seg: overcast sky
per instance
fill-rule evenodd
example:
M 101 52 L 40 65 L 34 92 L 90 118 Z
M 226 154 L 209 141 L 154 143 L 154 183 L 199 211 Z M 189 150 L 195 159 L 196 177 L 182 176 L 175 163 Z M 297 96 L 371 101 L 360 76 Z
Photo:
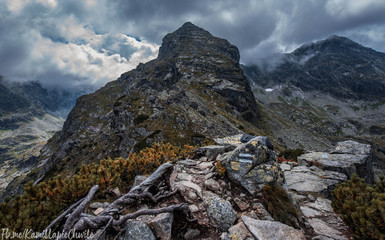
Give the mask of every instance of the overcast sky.
M 164 35 L 175 30 L 185 22 L 190 21 L 217 36 L 227 39 L 239 48 L 242 62 L 247 64 L 259 62 L 265 58 L 278 53 L 290 52 L 301 45 L 336 34 L 348 37 L 355 41 L 379 51 L 385 52 L 385 0 L 225 0 L 219 1 L 197 0 L 25 0 L 0 0 L 0 74 L 13 81 L 38 80 L 47 84 L 77 87 L 91 86 L 98 87 L 118 77 L 123 73 L 134 68 L 141 62 L 149 61 L 157 56 L 159 46 Z

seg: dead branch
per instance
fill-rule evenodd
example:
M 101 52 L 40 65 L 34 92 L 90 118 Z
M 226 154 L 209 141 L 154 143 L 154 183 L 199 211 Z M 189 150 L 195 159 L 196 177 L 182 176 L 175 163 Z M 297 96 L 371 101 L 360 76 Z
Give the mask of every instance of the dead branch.
M 119 214 L 123 209 L 129 205 L 141 200 L 146 199 L 150 200 L 155 203 L 162 199 L 169 197 L 177 193 L 178 190 L 164 193 L 164 183 L 170 187 L 169 178 L 174 166 L 170 163 L 163 164 L 141 184 L 133 188 L 127 193 L 117 199 L 112 203 L 102 212 L 97 216 L 91 216 L 83 213 L 87 205 L 92 199 L 98 188 L 97 184 L 91 188 L 87 196 L 67 210 L 64 215 L 73 210 L 72 214 L 69 214 L 63 228 L 64 233 L 72 229 L 75 231 L 80 231 L 90 229 L 102 229 L 103 234 L 109 227 L 116 231 L 121 232 L 120 226 L 129 219 L 135 218 L 142 215 L 154 215 L 166 212 L 182 211 L 185 214 L 188 221 L 193 221 L 192 216 L 187 204 L 183 203 L 178 205 L 172 205 L 168 207 L 157 209 L 147 209 L 128 214 L 121 216 Z M 48 229 L 60 220 L 56 220 L 47 227 Z M 154 195 L 149 191 L 156 189 L 157 193 Z M 158 189 L 162 188 L 162 193 Z
M 79 218 L 82 212 L 83 212 L 87 205 L 92 199 L 99 187 L 100 186 L 96 185 L 92 187 L 87 195 L 69 216 L 66 221 L 64 225 L 63 231 L 65 232 L 69 232 L 74 224 L 77 222 Z
M 109 205 L 101 214 L 102 215 L 108 215 L 110 212 L 123 209 L 126 206 L 134 202 L 134 201 L 130 196 L 130 194 L 138 194 L 142 193 L 147 192 L 149 188 L 160 181 L 164 181 L 164 175 L 173 169 L 173 165 L 172 164 L 168 162 L 161 165 L 154 173 L 150 175 L 147 179 L 137 186 L 133 188 L 126 194 L 122 196 Z
M 49 230 L 66 216 L 67 216 L 69 212 L 70 212 L 80 204 L 84 199 L 85 198 L 83 198 L 79 200 L 74 204 L 72 205 L 59 216 L 53 221 L 40 233 L 36 239 L 36 240 L 40 240 L 43 237 L 44 233 L 49 231 Z
M 168 206 L 168 207 L 157 209 L 147 209 L 136 211 L 137 212 L 127 214 L 123 216 L 118 220 L 113 222 L 113 225 L 117 225 L 119 226 L 125 222 L 129 219 L 132 219 L 142 215 L 156 215 L 161 213 L 179 211 L 188 211 L 188 204 L 184 203 L 181 204 Z

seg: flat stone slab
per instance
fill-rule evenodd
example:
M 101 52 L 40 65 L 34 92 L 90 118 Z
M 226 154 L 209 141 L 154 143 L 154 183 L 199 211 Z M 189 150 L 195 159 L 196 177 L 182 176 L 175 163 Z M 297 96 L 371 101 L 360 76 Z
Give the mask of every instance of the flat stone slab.
M 251 233 L 255 239 L 262 240 L 287 240 L 292 239 L 301 240 L 305 240 L 306 238 L 303 232 L 294 228 L 279 222 L 274 221 L 262 220 L 257 220 L 246 216 L 242 216 L 242 220 L 245 225 Z
M 359 155 L 370 155 L 371 153 L 371 147 L 369 144 L 365 144 L 359 143 L 351 140 L 347 140 L 349 141 L 338 142 L 336 147 L 334 151 L 331 153 L 335 153 L 342 154 L 340 153 Z
M 326 237 L 330 239 L 343 240 L 348 239 L 345 234 L 348 229 L 340 218 L 333 210 L 331 206 L 331 201 L 324 198 L 318 197 L 315 202 L 311 202 L 301 203 L 300 209 L 304 216 L 307 220 L 314 230 L 319 236 Z
M 330 153 L 322 152 L 313 152 L 302 155 L 298 157 L 298 161 L 300 165 L 304 165 L 309 166 L 313 165 L 317 166 L 322 169 L 327 170 L 334 171 L 346 174 L 350 178 L 354 174 L 360 177 L 365 179 L 369 183 L 373 183 L 374 179 L 374 176 L 372 164 L 372 156 L 371 149 L 370 145 L 366 144 L 362 144 L 354 141 L 346 141 L 338 143 L 335 150 Z
M 323 170 L 316 168 L 318 170 L 312 170 L 305 166 L 298 166 L 289 171 L 285 171 L 284 173 L 287 185 L 289 190 L 294 191 L 303 195 L 307 195 L 309 193 L 323 193 L 328 194 L 330 190 L 334 188 L 335 185 L 343 181 L 347 180 L 347 176 L 345 174 L 337 172 Z

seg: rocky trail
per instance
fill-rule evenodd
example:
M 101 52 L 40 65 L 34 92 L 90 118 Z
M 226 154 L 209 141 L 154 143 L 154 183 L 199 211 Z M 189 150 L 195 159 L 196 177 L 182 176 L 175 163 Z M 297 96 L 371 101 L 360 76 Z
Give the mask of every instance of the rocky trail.
M 350 239 L 348 228 L 331 208 L 330 192 L 339 183 L 349 178 L 352 174 L 363 175 L 369 183 L 373 180 L 371 165 L 371 146 L 351 141 L 340 142 L 332 153 L 312 152 L 301 155 L 298 162 L 279 162 L 268 138 L 240 134 L 229 137 L 216 139 L 217 145 L 206 146 L 197 149 L 194 156 L 189 159 L 182 159 L 174 164 L 168 163 L 161 165 L 155 173 L 148 177 L 138 175 L 129 193 L 122 195 L 118 189 L 113 190 L 119 198 L 112 203 L 93 202 L 83 209 L 86 217 L 95 221 L 113 215 L 115 220 L 108 226 L 109 221 L 95 225 L 83 225 L 96 232 L 93 239 L 242 239 L 315 239 Z M 279 186 L 288 201 L 296 214 L 288 211 L 286 224 L 277 219 L 279 209 L 271 209 L 266 201 L 269 197 L 266 192 L 267 186 Z M 154 195 L 157 201 L 147 196 L 148 192 Z M 78 226 L 82 218 L 74 222 L 74 226 Z M 141 195 L 143 197 L 134 197 L 133 193 Z M 274 208 L 283 207 L 275 204 Z

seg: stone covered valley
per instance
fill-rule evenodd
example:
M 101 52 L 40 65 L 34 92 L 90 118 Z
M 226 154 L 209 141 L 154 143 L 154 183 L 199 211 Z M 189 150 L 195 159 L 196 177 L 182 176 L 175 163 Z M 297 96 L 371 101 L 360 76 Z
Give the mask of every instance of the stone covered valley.
M 256 66 L 244 66 L 239 63 L 239 51 L 235 46 L 190 23 L 185 23 L 182 27 L 165 36 L 157 58 L 130 71 L 93 93 L 79 97 L 59 132 L 56 123 L 45 140 L 39 147 L 40 152 L 31 159 L 13 163 L 10 156 L 5 163 L 18 170 L 3 177 L 3 203 L 0 208 L 1 225 L 15 231 L 32 223 L 33 211 L 46 211 L 46 219 L 37 218 L 34 231 L 88 231 L 92 233 L 87 239 L 244 239 L 312 239 L 316 240 L 337 239 L 352 239 L 366 234 L 374 239 L 383 238 L 385 193 L 379 193 L 378 207 L 371 215 L 378 224 L 379 232 L 360 231 L 348 222 L 347 217 L 336 210 L 339 184 L 358 177 L 362 179 L 361 184 L 376 184 L 381 191 L 385 166 L 384 147 L 385 54 L 373 51 L 344 38 L 335 36 L 308 46 L 304 46 L 285 56 L 275 69 L 261 69 Z M 11 217 L 18 215 L 21 221 L 6 223 Z M 296 156 L 287 156 L 283 153 L 296 152 Z M 188 151 L 176 150 L 185 145 Z M 156 144 L 171 143 L 163 148 Z

